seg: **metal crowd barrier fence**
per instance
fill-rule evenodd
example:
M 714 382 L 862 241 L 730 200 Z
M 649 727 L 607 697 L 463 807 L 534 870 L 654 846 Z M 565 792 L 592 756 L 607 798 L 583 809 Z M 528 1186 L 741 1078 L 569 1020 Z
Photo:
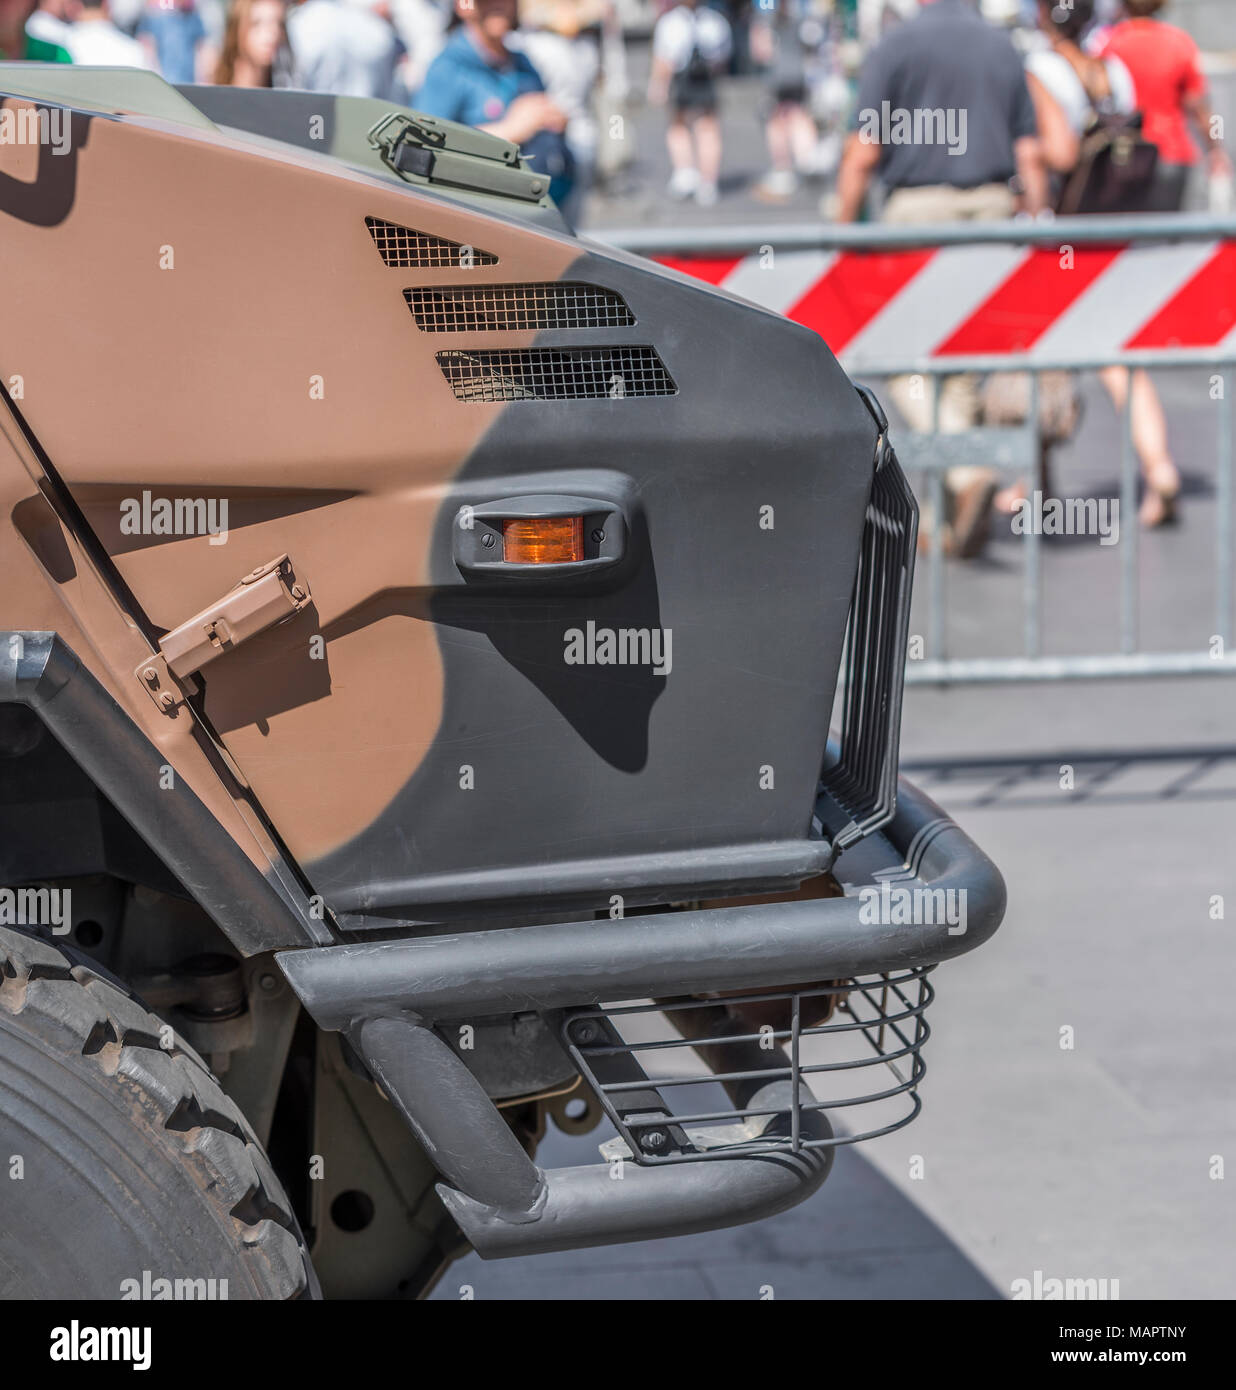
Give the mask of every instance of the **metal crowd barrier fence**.
M 1233 645 L 1233 389 L 1236 385 L 1236 216 L 1158 214 L 983 223 L 676 227 L 608 230 L 599 239 L 695 274 L 820 331 L 850 373 L 864 382 L 916 375 L 929 384 L 933 429 L 924 433 L 895 429 L 894 442 L 905 470 L 923 475 L 930 519 L 927 534 L 927 658 L 908 663 L 907 683 L 963 683 L 1236 673 Z M 1202 650 L 1142 651 L 1139 632 L 1138 464 L 1133 439 L 1131 388 L 1121 411 L 1120 482 L 1121 547 L 1118 642 L 1116 651 L 1051 656 L 1042 649 L 1042 539 L 1034 525 L 1023 530 L 1022 655 L 1014 657 L 952 658 L 947 651 L 945 564 L 939 521 L 945 512 L 945 473 L 960 464 L 982 463 L 1009 479 L 1036 476 L 1039 457 L 1039 380 L 1044 371 L 1085 372 L 1110 367 L 1199 369 L 1211 377 L 1216 433 L 1213 635 L 1222 643 Z M 939 432 L 940 381 L 948 376 L 1029 373 L 1029 398 L 1024 425 Z

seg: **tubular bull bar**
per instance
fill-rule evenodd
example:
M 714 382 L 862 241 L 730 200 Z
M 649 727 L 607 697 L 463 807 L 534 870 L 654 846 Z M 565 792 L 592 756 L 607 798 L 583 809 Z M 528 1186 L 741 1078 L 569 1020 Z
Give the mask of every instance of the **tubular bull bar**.
M 909 304 L 904 321 L 886 313 L 906 284 L 895 274 L 882 323 L 878 313 L 865 321 L 878 329 L 834 344 L 841 362 L 856 379 L 919 377 L 928 383 L 935 417 L 930 432 L 894 431 L 902 466 L 923 475 L 933 521 L 927 533 L 927 655 L 906 668 L 908 685 L 1236 674 L 1233 586 L 1233 389 L 1236 385 L 1236 305 L 1232 279 L 1236 256 L 1236 217 L 1205 214 L 1146 214 L 927 225 L 873 224 L 842 226 L 791 223 L 781 227 L 636 228 L 606 231 L 604 240 L 623 249 L 665 259 L 689 271 L 691 258 L 710 258 L 709 280 L 800 319 L 832 341 L 828 295 L 811 300 L 838 263 L 830 257 L 941 251 L 958 258 L 960 284 L 972 277 L 981 312 L 969 319 L 962 340 L 949 333 L 949 277 L 934 282 L 934 297 Z M 945 473 L 956 465 L 986 465 L 1008 478 L 1033 476 L 1039 460 L 1038 409 L 1040 373 L 1095 371 L 1110 366 L 1147 369 L 1193 367 L 1216 376 L 1216 451 L 1213 633 L 1222 649 L 1143 651 L 1139 634 L 1137 525 L 1122 527 L 1117 650 L 1054 656 L 1043 652 L 1041 543 L 1036 529 L 1027 526 L 1023 537 L 1022 654 L 995 658 L 956 658 L 949 655 L 944 592 L 944 557 L 938 521 L 945 511 Z M 960 258 L 977 248 L 979 256 L 1016 250 L 1118 252 L 1128 264 L 1116 280 L 1078 278 L 1096 294 L 1064 295 L 1051 332 L 1030 324 L 1024 345 L 1004 341 L 997 352 L 958 344 L 999 340 L 1019 308 L 999 294 L 1026 265 L 1010 263 L 1005 285 Z M 939 382 L 944 376 L 1027 372 L 1031 385 L 1024 426 L 938 432 Z M 1119 501 L 1122 517 L 1136 517 L 1138 472 L 1132 437 L 1132 393 L 1128 391 L 1121 426 Z M 844 319 L 852 282 L 838 289 Z M 718 276 L 718 257 L 736 262 L 729 274 Z M 1123 324 L 1123 332 L 1107 333 L 1103 315 Z M 1048 315 L 1053 298 L 1048 285 L 1041 314 Z
M 344 1032 L 443 1175 L 438 1194 L 480 1255 L 493 1258 L 691 1233 L 774 1215 L 809 1196 L 827 1177 L 836 1145 L 862 1137 L 834 1134 L 828 1112 L 869 1099 L 814 1102 L 797 1051 L 804 1032 L 799 1022 L 805 998 L 831 989 L 878 990 L 979 945 L 996 931 L 1005 908 L 1005 886 L 995 866 L 929 798 L 901 779 L 896 814 L 886 828 L 846 850 L 844 896 L 680 911 L 619 919 L 551 923 L 285 952 L 277 958 L 298 997 L 320 1026 Z M 771 1030 L 792 1054 L 754 1042 L 764 1030 L 730 1040 L 745 1046 L 737 1070 L 725 1073 L 749 1130 L 708 1151 L 680 1143 L 673 1162 L 651 1163 L 638 1145 L 613 1141 L 602 1149 L 611 1161 L 544 1172 L 530 1159 L 479 1081 L 434 1028 L 495 1015 L 567 1009 L 567 1037 L 582 1018 L 612 1026 L 620 1011 L 597 1010 L 612 1001 L 757 992 L 771 988 L 791 1008 L 792 1027 Z M 905 923 L 869 910 L 873 892 L 962 896 L 964 927 L 942 919 Z M 637 1073 L 624 1094 L 635 1095 L 633 1136 L 657 1128 L 671 1148 L 679 1125 L 651 1082 L 643 1088 Z M 852 1025 L 875 1046 L 906 1012 L 898 1006 Z M 910 1061 L 898 1088 L 914 1100 L 920 1075 L 921 1010 L 907 1049 Z M 630 1048 L 616 1045 L 599 1051 L 631 1063 Z M 691 1043 L 707 1059 L 715 1039 Z M 622 1159 L 622 1181 L 612 1180 L 615 1158 Z M 819 806 L 822 821 L 836 808 Z
M 344 1031 L 445 1179 L 437 1190 L 471 1243 L 487 1258 L 690 1233 L 770 1216 L 808 1197 L 826 1178 L 836 1146 L 875 1134 L 834 1134 L 829 1113 L 901 1096 L 910 1106 L 891 1129 L 917 1113 L 928 968 L 982 944 L 999 926 L 1005 907 L 1005 886 L 995 866 L 929 798 L 900 778 L 896 812 L 888 823 L 847 847 L 839 863 L 844 895 L 406 938 L 312 946 L 307 904 L 279 874 L 261 874 L 188 788 L 157 792 L 160 752 L 54 632 L 0 632 L 0 700 L 29 706 L 212 915 L 256 951 L 302 940 L 306 948 L 276 955 L 301 1002 L 322 1027 Z M 544 1172 L 528 1156 L 488 1094 L 434 1026 L 526 1011 L 563 1011 L 568 1045 L 630 1143 L 607 1158 L 631 1158 L 614 1182 L 612 1161 Z M 705 1148 L 695 1142 L 694 1115 L 680 1122 L 650 1083 L 635 1087 L 637 1048 L 608 1034 L 615 1020 L 662 1010 L 674 1017 L 706 1015 L 701 1026 L 682 1026 L 683 1039 L 726 1084 L 735 1107 L 719 1118 L 741 1122 Z M 895 893 L 965 901 L 962 922 L 937 913 L 913 919 L 871 910 L 871 900 Z M 895 1083 L 877 1091 L 818 1102 L 809 1089 L 820 1078 L 863 1076 L 862 1066 L 890 1067 Z M 799 1057 L 800 1046 L 822 1035 L 868 1043 L 873 1057 L 812 1065 Z M 755 995 L 756 1008 L 783 1005 L 786 1019 L 720 1035 L 713 1017 Z M 821 996 L 842 999 L 849 1021 L 812 1023 L 807 1012 Z M 815 809 L 821 824 L 844 824 L 851 812 L 824 790 Z M 666 1135 L 665 1152 L 635 1152 L 654 1131 Z M 601 1005 L 652 997 L 658 1004 L 620 1011 Z M 599 1025 L 604 1036 L 583 1038 L 580 1023 Z M 842 765 L 841 748 L 833 747 L 828 762 Z

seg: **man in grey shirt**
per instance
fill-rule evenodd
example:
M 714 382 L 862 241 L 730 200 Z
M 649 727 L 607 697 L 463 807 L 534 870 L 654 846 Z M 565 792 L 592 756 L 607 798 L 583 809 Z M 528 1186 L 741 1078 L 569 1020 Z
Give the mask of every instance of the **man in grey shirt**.
M 894 203 L 902 190 L 988 192 L 976 201 L 993 210 L 1001 204 L 1012 213 L 1012 196 L 996 197 L 995 189 L 1007 194 L 1012 178 L 1019 177 L 1026 210 L 1037 213 L 1046 204 L 1047 186 L 1034 111 L 1020 58 L 1006 35 L 985 23 L 968 0 L 930 0 L 915 19 L 894 29 L 867 55 L 860 81 L 855 122 L 839 178 L 840 221 L 853 221 L 859 216 L 870 180 L 877 170 Z M 953 200 L 961 218 L 968 200 Z M 930 199 L 937 206 L 949 206 L 947 197 Z
M 1035 117 L 1020 58 L 1006 35 L 984 22 L 969 0 L 929 0 L 915 19 L 892 30 L 867 56 L 860 81 L 854 131 L 849 137 L 838 179 L 838 222 L 855 221 L 861 215 L 870 183 L 877 174 L 888 191 L 882 219 L 903 224 L 1011 218 L 1018 205 L 1035 215 L 1046 207 L 1048 186 Z M 980 416 L 978 380 L 968 373 L 943 380 L 938 408 L 919 377 L 894 378 L 889 393 L 912 430 L 957 433 L 975 426 Z M 976 554 L 985 536 L 998 476 L 990 469 L 958 467 L 946 474 L 950 508 L 945 548 L 963 556 Z

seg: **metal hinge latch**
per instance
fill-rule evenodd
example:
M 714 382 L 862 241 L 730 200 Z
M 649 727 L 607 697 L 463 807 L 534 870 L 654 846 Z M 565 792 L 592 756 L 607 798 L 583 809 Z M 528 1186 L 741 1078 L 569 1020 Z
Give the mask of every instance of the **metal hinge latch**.
M 480 130 L 417 113 L 392 111 L 375 123 L 367 133 L 368 142 L 388 167 L 405 180 L 429 182 L 536 203 L 546 199 L 551 178 L 530 168 L 521 158 L 518 146 Z
M 191 675 L 253 636 L 294 616 L 311 601 L 307 581 L 297 576 L 287 554 L 255 569 L 220 599 L 162 636 L 158 651 L 139 664 L 134 674 L 159 708 L 169 714 L 198 688 Z

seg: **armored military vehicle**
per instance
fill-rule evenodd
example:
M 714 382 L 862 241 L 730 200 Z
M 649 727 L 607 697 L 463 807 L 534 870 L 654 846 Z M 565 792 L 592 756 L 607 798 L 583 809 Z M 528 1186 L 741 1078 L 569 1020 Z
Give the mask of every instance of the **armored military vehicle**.
M 5 266 L 0 369 L 0 1295 L 186 1297 L 225 1282 L 228 1298 L 419 1296 L 466 1250 L 488 1259 L 706 1230 L 780 1212 L 821 1187 L 837 1147 L 903 1125 L 919 1111 L 932 966 L 987 939 L 1005 906 L 1000 875 L 953 822 L 898 775 L 899 715 L 917 515 L 876 398 L 851 383 L 819 336 L 726 293 L 570 233 L 516 148 L 391 106 L 295 93 L 171 88 L 149 73 L 0 66 L 0 256 Z M 598 1141 L 567 1167 L 537 1163 L 547 1126 Z

